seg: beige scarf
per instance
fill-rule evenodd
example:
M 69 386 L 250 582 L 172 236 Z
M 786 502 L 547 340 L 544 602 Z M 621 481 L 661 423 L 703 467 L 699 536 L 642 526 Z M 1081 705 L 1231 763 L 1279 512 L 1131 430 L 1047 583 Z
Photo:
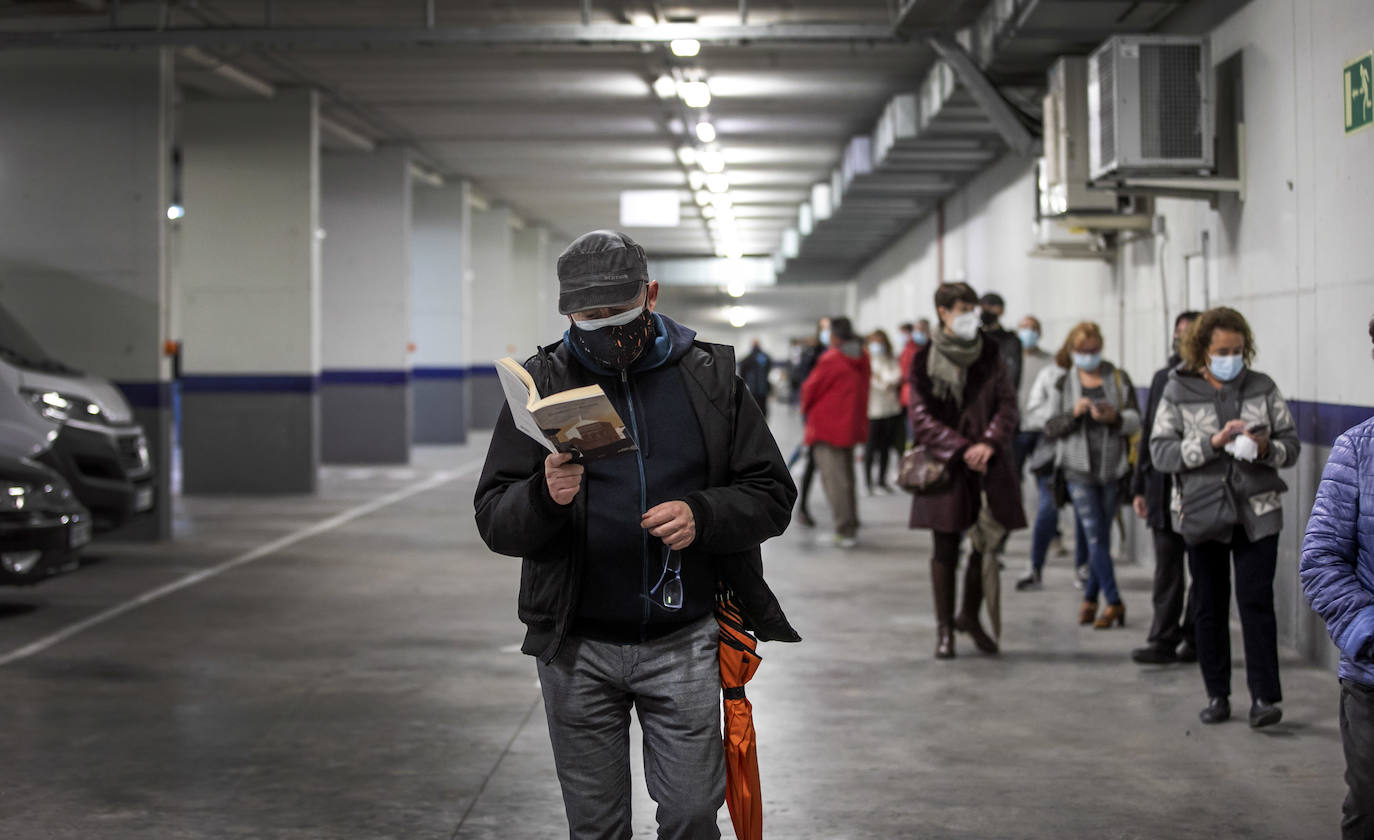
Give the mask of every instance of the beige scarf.
M 936 329 L 931 336 L 932 349 L 928 354 L 927 371 L 932 381 L 932 389 L 935 396 L 943 400 L 951 400 L 962 409 L 963 392 L 968 368 L 981 354 L 983 346 L 983 337 L 981 333 L 972 340 L 967 340 L 945 333 L 943 329 Z

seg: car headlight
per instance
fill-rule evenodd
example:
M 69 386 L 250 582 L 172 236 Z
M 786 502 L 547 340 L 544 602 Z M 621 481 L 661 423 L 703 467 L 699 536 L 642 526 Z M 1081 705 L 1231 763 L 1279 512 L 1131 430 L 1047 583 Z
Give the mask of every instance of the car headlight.
M 48 391 L 33 389 L 25 389 L 23 393 L 36 410 L 46 418 L 58 422 L 65 422 L 69 420 L 82 420 L 88 422 L 104 423 L 106 417 L 99 405 L 84 399 L 55 391 Z
M 29 503 L 32 488 L 25 485 L 8 483 L 0 483 L 0 487 L 5 491 L 0 496 L 0 512 L 20 512 L 25 511 Z

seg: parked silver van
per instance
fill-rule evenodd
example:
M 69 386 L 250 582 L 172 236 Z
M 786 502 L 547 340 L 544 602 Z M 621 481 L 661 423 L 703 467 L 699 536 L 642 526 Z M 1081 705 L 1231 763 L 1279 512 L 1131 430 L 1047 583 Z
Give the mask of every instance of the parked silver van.
M 24 585 L 36 583 L 54 574 L 77 568 L 81 549 L 91 541 L 93 523 L 91 515 L 79 502 L 68 483 L 53 469 L 34 460 L 50 451 L 61 430 L 58 423 L 31 410 L 16 392 L 0 388 L 0 585 Z
M 154 473 L 143 428 L 134 422 L 132 409 L 121 392 L 109 381 L 77 371 L 52 358 L 10 313 L 0 306 L 0 388 L 16 393 L 32 413 L 62 426 L 53 446 L 38 458 L 63 476 L 81 503 L 90 510 L 97 530 L 111 529 L 151 510 L 154 504 Z

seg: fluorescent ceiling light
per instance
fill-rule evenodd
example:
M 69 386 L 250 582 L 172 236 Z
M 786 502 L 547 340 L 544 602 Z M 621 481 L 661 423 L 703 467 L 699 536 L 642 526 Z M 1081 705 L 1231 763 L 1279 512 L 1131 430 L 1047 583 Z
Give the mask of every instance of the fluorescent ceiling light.
M 634 13 L 630 15 L 630 23 L 635 26 L 645 27 L 654 26 L 658 23 L 654 16 L 646 13 Z
M 748 323 L 748 316 L 744 307 L 738 306 L 733 306 L 728 309 L 727 314 L 728 320 L 732 327 L 739 328 L 745 327 Z M 728 251 L 724 256 L 732 256 Z
M 716 208 L 709 204 L 702 207 L 700 212 L 703 218 L 709 220 L 715 217 L 717 212 Z
M 675 39 L 670 42 L 670 48 L 673 54 L 678 57 L 694 57 L 700 53 L 700 42 L 695 39 Z
M 631 190 L 620 192 L 620 224 L 625 227 L 677 227 L 681 221 L 681 208 L 679 194 L 676 190 Z
M 694 169 L 688 173 L 688 181 L 690 186 L 693 191 L 701 190 L 705 187 L 706 174 L 700 170 Z
M 677 148 L 677 157 L 683 165 L 689 167 L 695 165 L 698 159 L 698 154 L 695 147 L 689 145 L 685 145 Z
M 742 297 L 746 291 L 746 287 L 742 280 L 736 279 L 731 279 L 727 286 L 727 292 L 731 297 L 738 298 Z
M 708 83 L 700 81 L 685 81 L 677 84 L 676 88 L 677 94 L 688 107 L 697 108 L 706 108 L 710 103 L 711 95 Z
M 725 167 L 725 161 L 723 153 L 718 148 L 708 148 L 700 151 L 696 156 L 697 161 L 703 170 L 708 173 L 719 173 L 723 171 Z
M 733 203 L 731 196 L 726 193 L 722 193 L 709 196 L 709 202 L 719 210 L 732 207 Z
M 653 83 L 653 89 L 656 95 L 662 98 L 666 99 L 671 97 L 677 93 L 677 84 L 671 76 L 666 74 L 658 76 Z
M 695 129 L 698 139 L 704 143 L 711 143 L 715 141 L 717 134 L 715 127 L 708 121 L 702 121 L 697 124 Z
M 729 180 L 724 172 L 707 175 L 706 184 L 708 190 L 713 193 L 723 193 L 729 190 Z
M 699 206 L 703 206 L 711 202 L 711 194 L 705 190 L 697 190 L 694 195 L 694 199 Z

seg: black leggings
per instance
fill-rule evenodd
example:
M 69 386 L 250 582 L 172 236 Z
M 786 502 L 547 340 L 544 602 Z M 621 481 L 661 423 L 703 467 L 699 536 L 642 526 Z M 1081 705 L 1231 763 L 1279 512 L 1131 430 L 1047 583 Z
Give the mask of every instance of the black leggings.
M 889 451 L 900 451 L 904 441 L 903 415 L 897 414 L 889 417 L 869 419 L 868 441 L 865 446 L 864 465 L 865 486 L 870 490 L 874 487 L 873 470 L 875 462 L 878 468 L 877 485 L 886 485 Z

